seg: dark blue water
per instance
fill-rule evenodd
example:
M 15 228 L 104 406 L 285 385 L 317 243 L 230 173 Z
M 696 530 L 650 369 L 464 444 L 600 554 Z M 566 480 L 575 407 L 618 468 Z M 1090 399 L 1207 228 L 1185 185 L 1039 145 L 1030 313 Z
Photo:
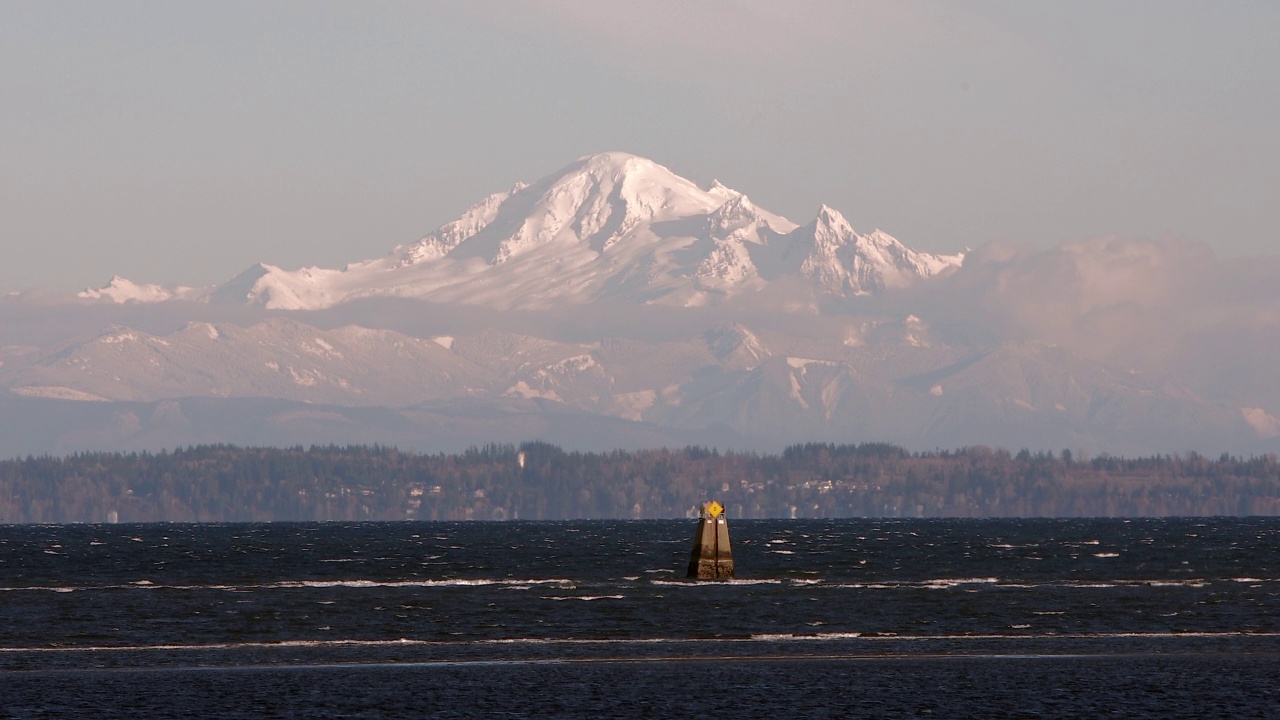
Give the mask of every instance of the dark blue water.
M 683 579 L 695 521 L 587 522 L 0 526 L 0 708 L 7 717 L 435 717 L 493 715 L 512 717 L 680 716 L 707 712 L 760 717 L 1280 717 L 1280 520 L 1215 518 L 1160 520 L 892 520 L 730 521 L 739 581 L 697 584 Z

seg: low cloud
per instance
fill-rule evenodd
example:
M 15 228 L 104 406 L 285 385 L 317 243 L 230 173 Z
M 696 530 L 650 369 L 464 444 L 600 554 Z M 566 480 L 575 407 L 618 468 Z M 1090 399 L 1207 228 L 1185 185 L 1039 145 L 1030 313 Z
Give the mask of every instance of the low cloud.
M 1204 280 L 1215 275 L 1215 258 L 1205 245 L 1180 241 L 1105 237 L 1071 242 L 1048 249 L 1036 249 L 1029 246 L 994 243 L 971 252 L 961 270 L 931 290 L 958 315 L 951 319 L 964 326 L 975 321 L 997 336 L 1043 339 L 1073 346 L 1099 355 L 1117 341 L 1156 327 L 1162 335 L 1179 329 L 1186 319 L 1187 310 L 1204 291 Z
M 972 251 L 961 269 L 945 279 L 883 301 L 882 313 L 922 315 L 943 341 L 964 345 L 995 344 L 1010 340 L 1041 340 L 1064 346 L 1088 358 L 1122 369 L 1160 373 L 1188 385 L 1196 392 L 1228 402 L 1280 408 L 1280 379 L 1270 380 L 1280 350 L 1280 257 L 1221 260 L 1203 243 L 1174 239 L 1102 237 L 1070 242 L 1046 249 L 1015 243 L 992 243 Z

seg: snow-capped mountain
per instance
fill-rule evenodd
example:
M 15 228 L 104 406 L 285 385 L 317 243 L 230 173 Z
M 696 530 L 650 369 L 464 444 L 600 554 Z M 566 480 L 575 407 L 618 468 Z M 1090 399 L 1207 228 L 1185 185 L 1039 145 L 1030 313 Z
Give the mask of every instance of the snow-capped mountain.
M 934 255 L 913 251 L 882 231 L 860 236 L 840 213 L 823 206 L 815 219 L 803 228 L 783 217 L 756 207 L 745 195 L 715 182 L 706 190 L 648 159 L 618 152 L 589 155 L 536 182 L 491 195 L 417 242 L 397 247 L 386 256 L 336 269 L 312 267 L 292 271 L 260 263 L 223 285 L 204 291 L 201 300 L 257 304 L 272 309 L 322 309 L 361 297 L 399 297 L 509 309 L 534 309 L 618 299 L 640 303 L 686 306 L 717 304 L 742 293 L 765 291 L 779 278 L 803 278 L 818 297 L 848 297 L 901 286 L 959 267 L 964 255 Z M 138 285 L 116 277 L 107 287 L 82 293 L 83 298 L 142 303 L 193 297 L 190 291 Z
M 19 396 L 101 401 L 151 401 L 176 397 L 266 397 L 357 406 L 396 405 L 489 392 L 500 380 L 433 340 L 408 337 L 396 332 L 351 326 L 324 331 L 284 318 L 271 318 L 249 327 L 223 323 L 191 322 L 175 332 L 159 335 L 117 326 L 21 371 L 9 391 Z
M 862 235 L 837 211 L 824 205 L 808 223 L 796 224 L 717 182 L 705 188 L 633 154 L 608 153 L 585 157 L 540 180 L 491 195 L 416 242 L 341 269 L 287 269 L 260 262 L 215 288 L 171 288 L 115 278 L 77 304 L 0 299 L 0 440 L 0 454 L 129 447 L 157 449 L 191 442 L 381 442 L 428 450 L 455 449 L 491 441 L 556 440 L 584 450 L 696 443 L 775 450 L 790 442 L 884 440 L 920 449 L 982 443 L 1014 448 L 1165 452 L 1189 448 L 1274 453 L 1280 433 L 1280 387 L 1266 371 L 1280 333 L 1268 312 L 1235 320 L 1235 330 L 1223 336 L 1215 312 L 1213 331 L 1167 336 L 1200 375 L 1149 358 L 1150 327 L 1164 321 L 1145 305 L 1152 294 L 1202 270 L 1204 256 L 1152 242 L 1091 241 L 1037 253 L 990 244 L 966 256 L 916 252 L 881 230 Z M 1242 345 L 1253 360 L 1229 367 L 1206 349 Z M 1101 340 L 1136 333 L 1128 353 L 1117 352 Z M 1274 286 L 1266 265 L 1254 271 L 1258 288 Z

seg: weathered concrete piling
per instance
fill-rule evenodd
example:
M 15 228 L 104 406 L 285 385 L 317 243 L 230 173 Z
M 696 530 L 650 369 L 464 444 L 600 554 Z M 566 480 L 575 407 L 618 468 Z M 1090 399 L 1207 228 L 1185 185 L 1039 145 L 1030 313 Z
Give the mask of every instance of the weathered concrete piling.
M 687 574 L 688 578 L 701 580 L 730 579 L 734 578 L 734 568 L 726 519 L 724 515 L 724 506 L 713 500 L 703 504 L 702 511 L 693 545 Z

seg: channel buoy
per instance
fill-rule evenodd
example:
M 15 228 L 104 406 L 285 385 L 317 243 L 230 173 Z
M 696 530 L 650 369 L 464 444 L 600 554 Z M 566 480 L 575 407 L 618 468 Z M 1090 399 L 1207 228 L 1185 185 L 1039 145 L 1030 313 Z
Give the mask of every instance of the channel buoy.
M 712 500 L 702 505 L 700 518 L 693 544 L 687 575 L 689 579 L 708 580 L 731 579 L 735 577 L 727 523 L 724 513 L 724 507 L 717 500 Z

